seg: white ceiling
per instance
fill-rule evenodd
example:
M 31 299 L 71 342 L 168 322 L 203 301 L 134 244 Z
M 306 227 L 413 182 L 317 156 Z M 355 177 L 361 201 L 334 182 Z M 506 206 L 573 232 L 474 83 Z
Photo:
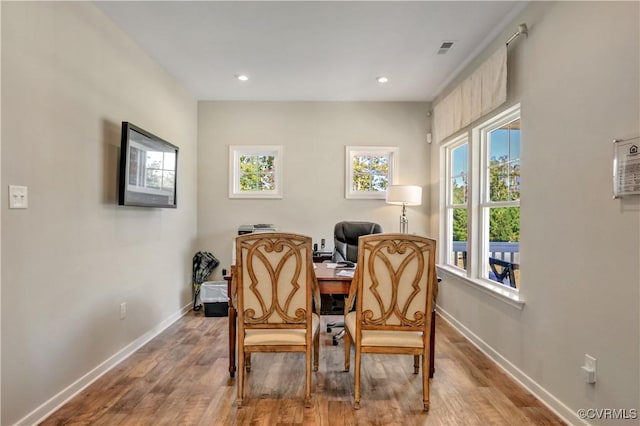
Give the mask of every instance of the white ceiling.
M 482 48 L 484 48 L 525 5 L 523 1 L 352 1 L 211 1 L 197 2 L 177 1 L 97 2 L 98 7 L 130 36 L 199 100 L 366 101 L 431 101 Z M 445 56 L 437 53 L 443 41 L 455 41 L 453 46 Z M 238 74 L 247 74 L 251 79 L 243 83 L 234 78 Z M 391 80 L 385 84 L 376 83 L 376 77 L 384 75 Z

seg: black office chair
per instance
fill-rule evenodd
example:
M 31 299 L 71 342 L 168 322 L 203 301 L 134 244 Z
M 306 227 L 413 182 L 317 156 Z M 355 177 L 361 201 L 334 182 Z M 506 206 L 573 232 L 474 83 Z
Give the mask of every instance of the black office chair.
M 353 262 L 357 262 L 358 246 L 358 238 L 363 235 L 383 233 L 382 227 L 377 223 L 362 221 L 343 221 L 336 224 L 334 228 L 334 252 L 332 258 L 332 262 L 348 261 Z M 339 341 L 344 335 L 344 321 L 339 321 L 332 323 L 328 323 L 326 327 L 328 334 L 335 328 L 343 328 L 342 330 L 333 336 L 332 341 L 333 345 L 337 345 Z M 344 295 L 339 296 L 333 296 L 335 304 L 344 303 Z M 338 311 L 343 312 L 343 308 L 338 305 Z

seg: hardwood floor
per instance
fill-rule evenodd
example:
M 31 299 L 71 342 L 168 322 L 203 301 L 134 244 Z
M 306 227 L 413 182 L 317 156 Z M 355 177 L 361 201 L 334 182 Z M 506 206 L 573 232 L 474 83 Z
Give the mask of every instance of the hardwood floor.
M 321 332 L 320 369 L 313 376 L 313 408 L 304 409 L 304 359 L 302 354 L 254 354 L 251 371 L 247 376 L 247 404 L 238 410 L 235 403 L 236 393 L 235 380 L 228 377 L 227 318 L 204 317 L 202 312 L 191 312 L 105 375 L 45 420 L 42 425 L 344 425 L 557 425 L 565 424 L 526 390 L 512 380 L 442 319 L 438 317 L 435 354 L 437 371 L 431 382 L 431 410 L 427 413 L 422 412 L 420 375 L 413 375 L 413 356 L 363 355 L 361 410 L 353 410 L 353 362 L 351 372 L 343 372 L 343 345 L 331 346 L 331 335 L 325 332 L 324 324 L 338 317 L 324 316 Z

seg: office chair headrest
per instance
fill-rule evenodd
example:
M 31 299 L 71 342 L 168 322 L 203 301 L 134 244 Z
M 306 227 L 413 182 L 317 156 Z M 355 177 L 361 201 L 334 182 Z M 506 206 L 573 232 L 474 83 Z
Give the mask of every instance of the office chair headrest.
M 333 258 L 334 262 L 346 260 L 353 262 L 357 262 L 358 242 L 358 238 L 363 235 L 382 233 L 382 228 L 379 224 L 371 222 L 355 221 L 343 221 L 336 224 L 334 230 L 334 244 L 335 246 Z

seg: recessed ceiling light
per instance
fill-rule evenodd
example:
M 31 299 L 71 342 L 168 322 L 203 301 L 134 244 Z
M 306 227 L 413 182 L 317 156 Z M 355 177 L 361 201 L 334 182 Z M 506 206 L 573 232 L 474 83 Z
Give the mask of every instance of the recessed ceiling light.
M 390 80 L 388 78 L 384 76 L 379 76 L 381 77 L 377 77 L 376 80 L 379 83 L 386 83 Z
M 241 81 L 248 81 L 249 79 L 250 78 L 246 75 L 242 74 L 237 74 L 239 75 L 235 75 L 236 78 Z

